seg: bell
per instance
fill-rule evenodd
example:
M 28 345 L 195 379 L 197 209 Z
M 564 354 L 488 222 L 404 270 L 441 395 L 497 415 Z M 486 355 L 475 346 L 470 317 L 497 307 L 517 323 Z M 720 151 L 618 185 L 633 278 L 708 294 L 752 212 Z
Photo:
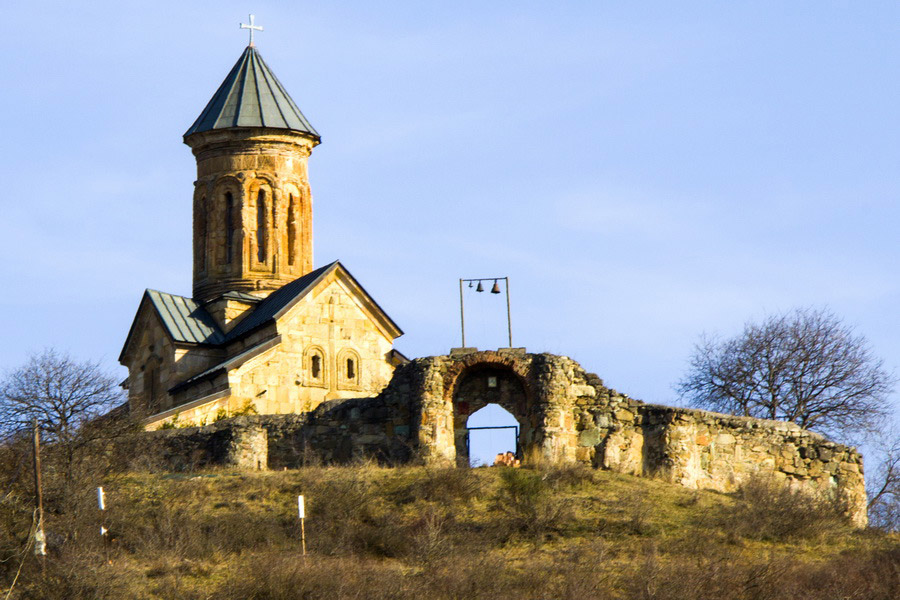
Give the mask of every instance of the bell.
M 496 279 L 491 290 L 492 295 L 493 294 L 500 294 L 501 292 L 498 282 Z
M 473 285 L 472 281 L 469 281 L 469 283 L 468 287 L 471 288 L 473 287 Z
M 483 292 L 484 290 L 484 289 L 480 280 L 479 280 L 476 288 L 476 292 Z

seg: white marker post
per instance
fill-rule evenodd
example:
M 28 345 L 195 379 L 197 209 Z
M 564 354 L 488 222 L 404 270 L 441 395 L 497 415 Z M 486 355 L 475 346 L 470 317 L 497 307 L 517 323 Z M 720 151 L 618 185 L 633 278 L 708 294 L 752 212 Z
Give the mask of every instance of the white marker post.
M 107 563 L 109 563 L 109 543 L 108 530 L 105 525 L 105 512 L 106 508 L 105 503 L 105 493 L 102 487 L 97 487 L 97 495 L 98 507 L 101 512 L 101 521 L 100 534 L 104 541 L 105 550 Z
M 298 512 L 301 525 L 301 535 L 302 553 L 305 558 L 306 554 L 305 526 L 305 500 L 303 495 L 298 495 Z

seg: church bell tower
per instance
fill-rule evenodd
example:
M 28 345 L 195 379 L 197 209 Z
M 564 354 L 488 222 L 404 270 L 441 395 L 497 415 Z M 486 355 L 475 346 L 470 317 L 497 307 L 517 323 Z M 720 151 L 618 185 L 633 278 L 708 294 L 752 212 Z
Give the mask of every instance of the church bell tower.
M 184 143 L 191 147 L 198 163 L 193 202 L 193 298 L 203 305 L 232 290 L 262 297 L 312 270 L 312 204 L 307 165 L 312 148 L 320 142 L 320 138 L 251 43 L 245 50 L 196 121 L 184 135 Z

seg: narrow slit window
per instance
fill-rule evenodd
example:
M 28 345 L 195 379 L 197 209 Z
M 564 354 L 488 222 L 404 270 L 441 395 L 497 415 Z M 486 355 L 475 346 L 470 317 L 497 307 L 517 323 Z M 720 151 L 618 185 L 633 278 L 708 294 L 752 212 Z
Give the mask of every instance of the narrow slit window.
M 311 357 L 310 370 L 312 378 L 317 380 L 321 378 L 321 357 L 318 355 L 312 355 Z
M 199 200 L 197 219 L 197 259 L 198 269 L 202 272 L 206 270 L 207 238 L 207 207 L 206 198 L 204 197 Z
M 226 235 L 225 244 L 225 264 L 231 264 L 233 260 L 233 248 L 234 226 L 233 203 L 233 197 L 230 192 L 226 192 L 225 197 L 225 231 Z
M 159 387 L 158 376 L 158 370 L 154 367 L 147 370 L 147 391 L 146 389 L 147 396 L 146 400 L 149 407 L 154 407 L 155 405 Z
M 271 227 L 272 231 L 277 231 L 277 204 L 275 201 L 274 193 L 273 198 L 271 214 Z
M 355 362 L 353 358 L 347 358 L 346 363 L 346 375 L 348 380 L 354 380 L 356 377 L 356 367 Z
M 266 195 L 264 190 L 260 190 L 258 194 L 257 203 L 257 229 L 256 234 L 257 240 L 258 262 L 262 263 L 266 262 Z
M 288 232 L 288 265 L 293 266 L 295 261 L 296 229 L 296 220 L 294 198 L 293 194 L 289 194 L 288 217 Z

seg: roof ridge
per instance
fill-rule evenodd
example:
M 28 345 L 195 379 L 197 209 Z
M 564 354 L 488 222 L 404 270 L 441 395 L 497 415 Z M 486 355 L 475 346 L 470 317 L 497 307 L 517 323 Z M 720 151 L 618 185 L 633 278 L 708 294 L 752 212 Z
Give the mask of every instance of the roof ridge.
M 164 294 L 164 295 L 193 299 L 189 297 L 179 294 L 175 294 L 151 288 L 146 288 L 145 293 L 153 292 L 159 294 Z

